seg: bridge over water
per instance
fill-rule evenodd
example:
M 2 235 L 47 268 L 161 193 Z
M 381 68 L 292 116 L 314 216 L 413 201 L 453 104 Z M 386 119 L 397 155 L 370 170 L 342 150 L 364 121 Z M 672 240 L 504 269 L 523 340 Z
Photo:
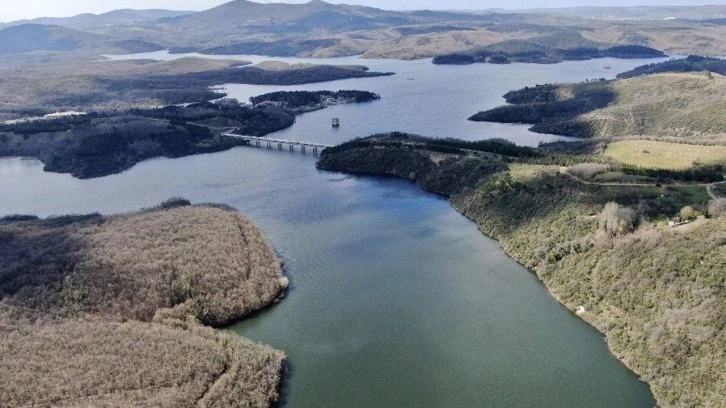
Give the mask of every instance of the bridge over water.
M 238 128 L 232 128 L 220 134 L 223 136 L 232 137 L 241 139 L 251 146 L 253 144 L 260 148 L 264 143 L 268 149 L 272 149 L 275 144 L 278 150 L 283 150 L 283 146 L 288 146 L 289 151 L 294 151 L 296 146 L 300 147 L 301 152 L 305 153 L 307 148 L 311 148 L 313 153 L 316 154 L 321 150 L 328 147 L 332 147 L 332 145 L 310 142 L 305 142 L 281 139 L 277 139 L 237 134 Z

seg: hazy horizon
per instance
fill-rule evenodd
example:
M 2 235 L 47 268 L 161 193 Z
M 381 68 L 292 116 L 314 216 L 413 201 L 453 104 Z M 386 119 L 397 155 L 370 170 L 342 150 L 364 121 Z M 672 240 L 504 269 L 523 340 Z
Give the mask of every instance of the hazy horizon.
M 98 14 L 121 9 L 159 9 L 201 11 L 227 3 L 232 0 L 107 0 L 89 5 L 87 0 L 65 0 L 61 2 L 54 0 L 27 0 L 12 6 L 0 9 L 0 22 L 6 22 L 43 17 L 68 17 L 86 13 Z M 393 7 L 388 0 L 330 0 L 327 2 L 363 5 L 384 9 L 401 10 L 433 9 L 444 10 L 482 10 L 494 8 L 515 10 L 545 8 L 578 7 L 622 7 L 645 6 L 688 6 L 711 5 L 726 5 L 726 1 L 683 0 L 679 2 L 656 0 L 641 0 L 634 4 L 629 0 L 611 0 L 607 6 L 594 5 L 588 0 L 512 0 L 503 5 L 501 1 L 487 0 L 449 0 L 445 2 L 437 0 L 400 0 Z M 278 3 L 299 4 L 309 0 L 254 0 L 261 3 Z

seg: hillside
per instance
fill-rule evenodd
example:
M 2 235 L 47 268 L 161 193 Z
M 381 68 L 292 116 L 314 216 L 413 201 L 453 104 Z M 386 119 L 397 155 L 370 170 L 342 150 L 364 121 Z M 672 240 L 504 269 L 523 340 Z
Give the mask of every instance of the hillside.
M 716 74 L 700 73 L 668 73 L 642 76 L 612 81 L 595 81 L 575 84 L 545 85 L 509 92 L 505 97 L 512 105 L 503 106 L 479 113 L 469 119 L 476 121 L 485 121 L 533 124 L 532 131 L 584 138 L 611 139 L 633 138 L 708 144 L 726 144 L 726 120 L 722 114 L 726 106 L 723 96 L 726 91 L 726 77 Z
M 555 62 L 559 60 L 580 59 L 595 49 L 603 51 L 615 46 L 639 46 L 670 52 L 724 55 L 726 48 L 725 34 L 726 26 L 715 24 L 702 25 L 697 21 L 630 20 L 626 21 L 585 19 L 571 14 L 542 11 L 520 12 L 491 11 L 479 13 L 468 11 L 453 12 L 427 11 L 395 12 L 368 7 L 333 4 L 318 0 L 302 4 L 271 3 L 267 4 L 236 0 L 208 10 L 181 16 L 161 19 L 152 25 L 120 26 L 94 31 L 120 38 L 138 40 L 159 44 L 176 52 L 201 52 L 210 54 L 253 53 L 274 56 L 328 57 L 363 54 L 364 58 L 387 58 L 410 59 L 445 56 L 453 53 L 478 56 L 483 48 L 494 54 L 507 50 L 509 60 L 527 62 Z M 559 43 L 552 38 L 563 37 L 575 40 Z M 658 54 L 649 54 L 639 54 L 650 58 Z
M 0 272 L 0 332 L 4 339 L 0 348 L 0 368 L 14 375 L 0 377 L 0 404 L 4 406 L 48 405 L 59 406 L 128 406 L 133 405 L 176 406 L 243 406 L 266 407 L 276 399 L 283 353 L 201 325 L 225 325 L 271 303 L 284 288 L 280 265 L 270 245 L 252 223 L 228 207 L 190 206 L 178 199 L 151 210 L 107 217 L 96 215 L 59 217 L 40 220 L 27 216 L 0 219 L 1 255 L 5 265 Z
M 726 256 L 726 218 L 722 209 L 726 200 L 711 200 L 703 185 L 659 186 L 655 184 L 601 183 L 581 179 L 578 170 L 591 166 L 573 164 L 563 170 L 565 163 L 578 163 L 577 156 L 536 154 L 532 150 L 499 143 L 477 144 L 446 139 L 425 141 L 422 137 L 390 135 L 358 140 L 322 151 L 318 167 L 327 170 L 402 177 L 415 181 L 423 188 L 450 196 L 452 205 L 475 222 L 483 232 L 499 241 L 507 254 L 534 272 L 560 302 L 604 333 L 613 353 L 649 384 L 661 407 L 685 407 L 722 406 L 726 384 L 726 295 L 723 291 Z M 678 218 L 696 221 L 673 228 L 667 226 L 666 221 Z M 492 171 L 484 172 L 472 171 L 472 162 L 486 164 Z
M 23 20 L 13 21 L 0 26 L 2 28 L 25 24 L 31 24 L 54 25 L 81 30 L 112 26 L 134 25 L 145 23 L 151 23 L 163 18 L 170 18 L 192 13 L 191 11 L 183 11 L 152 9 L 141 10 L 121 9 L 99 14 L 86 13 L 77 15 L 72 17 L 62 17 L 58 18 L 50 17 L 43 17 L 30 20 Z
M 30 23 L 56 24 L 101 36 L 107 41 L 84 51 L 100 54 L 128 53 L 168 49 L 175 53 L 198 52 L 209 54 L 254 54 L 274 56 L 323 57 L 362 55 L 366 58 L 387 58 L 408 59 L 444 57 L 443 63 L 461 55 L 500 63 L 510 61 L 548 63 L 601 56 L 630 57 L 656 57 L 658 49 L 670 54 L 726 55 L 726 27 L 712 11 L 719 8 L 697 7 L 686 10 L 683 14 L 689 16 L 703 15 L 716 17 L 702 21 L 694 18 L 674 19 L 627 17 L 602 18 L 566 12 L 544 10 L 509 12 L 502 10 L 491 10 L 484 12 L 460 11 L 449 12 L 424 10 L 401 12 L 368 7 L 329 3 L 319 0 L 298 4 L 279 2 L 263 4 L 244 0 L 236 0 L 205 11 L 177 14 L 163 10 L 120 10 L 99 15 L 82 15 L 65 19 L 36 19 Z M 614 8 L 615 15 L 659 14 L 671 9 L 644 8 L 640 11 L 627 8 Z M 647 53 L 612 51 L 611 47 L 636 46 Z M 5 47 L 25 49 L 8 41 Z
M 552 8 L 528 10 L 531 12 L 542 12 L 562 14 L 577 16 L 589 19 L 630 21 L 633 20 L 657 20 L 674 19 L 705 20 L 717 18 L 726 14 L 726 6 L 722 5 L 705 5 L 703 6 L 641 6 L 619 7 L 604 6 L 586 7 Z
M 182 58 L 171 61 L 134 60 L 116 61 L 84 61 L 83 65 L 75 61 L 50 62 L 3 70 L 4 81 L 0 81 L 0 120 L 42 115 L 59 111 L 124 110 L 130 108 L 201 102 L 219 98 L 225 95 L 209 87 L 231 83 L 239 83 L 269 85 L 290 85 L 330 81 L 339 79 L 372 77 L 392 74 L 368 71 L 364 66 L 300 65 L 278 64 L 273 69 L 265 64 L 239 68 L 250 63 L 240 61 L 197 58 Z
M 7 54 L 14 54 L 41 51 L 77 51 L 83 48 L 97 47 L 104 43 L 107 39 L 102 36 L 58 26 L 54 26 L 35 24 L 26 24 L 7 28 L 0 31 L 0 55 Z

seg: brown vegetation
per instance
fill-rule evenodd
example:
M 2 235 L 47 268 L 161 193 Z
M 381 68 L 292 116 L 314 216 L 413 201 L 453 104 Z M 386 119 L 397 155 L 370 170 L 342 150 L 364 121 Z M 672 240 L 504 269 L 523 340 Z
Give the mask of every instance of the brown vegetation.
M 216 326 L 227 324 L 271 303 L 283 288 L 280 265 L 270 245 L 250 221 L 229 208 L 214 206 L 179 206 L 179 202 L 170 202 L 163 208 L 107 217 L 96 216 L 64 217 L 41 220 L 0 220 L 0 258 L 4 260 L 0 275 L 0 333 L 4 339 L 0 347 L 0 370 L 11 374 L 0 377 L 0 405 L 7 406 L 127 406 L 132 405 L 175 406 L 267 406 L 276 399 L 282 353 L 231 334 L 204 327 L 200 323 Z

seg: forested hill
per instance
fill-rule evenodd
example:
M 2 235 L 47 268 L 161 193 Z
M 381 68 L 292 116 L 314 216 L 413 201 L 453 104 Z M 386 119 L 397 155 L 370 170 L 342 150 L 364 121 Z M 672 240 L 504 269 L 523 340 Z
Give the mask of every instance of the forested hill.
M 530 130 L 537 132 L 584 138 L 615 139 L 629 137 L 707 144 L 726 144 L 726 119 L 723 114 L 724 101 L 723 96 L 726 92 L 726 78 L 705 68 L 720 69 L 723 63 L 719 60 L 692 57 L 688 60 L 671 61 L 636 69 L 632 77 L 610 81 L 592 81 L 570 84 L 545 84 L 509 92 L 504 96 L 510 104 L 474 114 L 469 120 L 509 123 L 524 123 L 533 125 Z M 650 72 L 675 72 L 645 75 Z
M 286 283 L 272 247 L 249 220 L 227 206 L 190 206 L 187 200 L 175 199 L 146 211 L 105 217 L 97 214 L 39 219 L 30 216 L 0 217 L 0 255 L 4 262 L 0 272 L 0 350 L 0 371 L 13 374 L 0 376 L 0 400 L 5 407 L 32 406 L 132 406 L 147 405 L 161 407 L 222 406 L 269 407 L 277 398 L 284 353 L 212 327 L 227 324 L 274 302 Z
M 712 57 L 694 56 L 693 55 L 683 59 L 675 59 L 664 62 L 650 64 L 638 67 L 632 70 L 618 74 L 616 78 L 624 79 L 642 75 L 646 75 L 660 73 L 677 73 L 700 72 L 710 72 L 722 75 L 726 75 L 726 60 Z
M 208 103 L 194 104 L 184 107 L 171 106 L 161 109 L 136 109 L 119 112 L 96 113 L 46 120 L 40 120 L 0 126 L 0 156 L 30 156 L 40 158 L 46 171 L 65 173 L 81 178 L 101 177 L 123 171 L 144 160 L 154 157 L 181 157 L 193 154 L 221 151 L 240 145 L 240 139 L 222 137 L 215 131 L 227 127 L 238 127 L 244 134 L 260 136 L 292 126 L 295 119 L 294 113 L 286 109 L 274 107 L 256 108 L 242 106 L 232 103 Z

